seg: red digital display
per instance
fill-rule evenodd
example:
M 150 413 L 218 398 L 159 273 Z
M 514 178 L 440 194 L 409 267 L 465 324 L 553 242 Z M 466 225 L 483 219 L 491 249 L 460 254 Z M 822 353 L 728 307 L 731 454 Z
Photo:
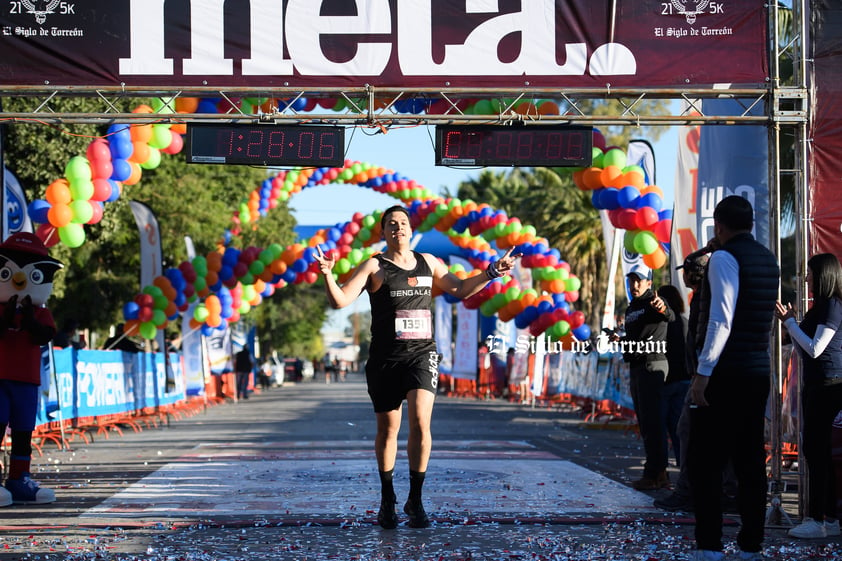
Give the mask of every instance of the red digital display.
M 293 125 L 259 124 L 251 125 L 229 124 L 188 124 L 186 150 L 187 163 L 245 164 L 249 165 L 270 166 L 337 167 L 344 164 L 344 129 L 340 127 Z
M 593 131 L 591 127 L 566 125 L 560 126 L 516 126 L 482 125 L 460 126 L 436 126 L 436 166 L 513 166 L 586 167 L 592 164 Z

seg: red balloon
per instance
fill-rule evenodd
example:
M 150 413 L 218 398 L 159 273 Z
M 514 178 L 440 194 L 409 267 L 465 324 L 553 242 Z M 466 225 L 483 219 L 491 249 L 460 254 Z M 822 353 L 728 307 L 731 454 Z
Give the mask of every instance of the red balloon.
M 630 209 L 622 209 L 617 215 L 617 222 L 615 226 L 621 229 L 628 230 L 632 230 L 636 229 L 636 215 L 637 211 Z
M 172 155 L 180 153 L 183 147 L 184 142 L 183 138 L 180 134 L 176 132 L 171 130 L 172 139 L 169 145 L 161 151 L 168 154 Z
M 659 219 L 658 214 L 652 207 L 642 207 L 636 211 L 635 222 L 637 229 L 642 230 L 651 230 L 657 224 Z
M 47 248 L 51 247 L 60 241 L 57 229 L 49 223 L 43 223 L 37 228 L 35 233 L 42 241 Z
M 584 324 L 585 318 L 585 314 L 581 311 L 576 311 L 569 315 L 569 321 L 571 329 L 575 329 L 579 327 Z
M 654 233 L 659 242 L 665 243 L 669 243 L 671 238 L 672 220 L 670 219 L 665 219 L 658 222 L 653 229 L 653 233 Z

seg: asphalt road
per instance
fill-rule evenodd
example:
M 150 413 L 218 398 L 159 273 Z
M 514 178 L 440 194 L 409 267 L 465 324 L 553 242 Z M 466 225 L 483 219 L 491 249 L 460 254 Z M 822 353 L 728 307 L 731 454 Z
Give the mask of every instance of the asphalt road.
M 49 505 L 18 505 L 0 509 L 0 559 L 160 561 L 207 560 L 493 560 L 658 560 L 687 559 L 693 548 L 693 515 L 662 512 L 651 506 L 652 500 L 669 492 L 639 493 L 628 485 L 641 474 L 642 444 L 630 428 L 618 423 L 583 423 L 581 412 L 569 406 L 531 406 L 507 401 L 439 396 L 434 410 L 432 458 L 425 487 L 425 504 L 433 522 L 431 528 L 383 530 L 374 523 L 379 500 L 379 484 L 373 454 L 374 419 L 361 375 L 351 375 L 345 383 L 306 382 L 274 388 L 245 400 L 206 407 L 136 432 L 128 425 L 95 434 L 90 443 L 76 437 L 67 451 L 46 443 L 43 456 L 34 458 L 35 478 L 56 491 L 57 501 Z M 770 559 L 842 559 L 839 539 L 800 541 L 786 538 L 787 517 L 797 520 L 796 474 L 788 473 L 782 509 L 767 530 L 767 554 Z M 408 489 L 406 456 L 399 453 L 395 484 L 400 499 Z M 727 550 L 732 553 L 739 518 L 735 514 L 726 522 Z M 406 421 L 399 437 L 405 443 Z

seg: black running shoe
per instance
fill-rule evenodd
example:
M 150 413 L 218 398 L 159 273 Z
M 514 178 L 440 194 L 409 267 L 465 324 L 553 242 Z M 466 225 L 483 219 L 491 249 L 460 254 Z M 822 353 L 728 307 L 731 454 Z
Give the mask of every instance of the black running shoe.
M 396 503 L 396 497 L 392 496 L 391 498 L 382 498 L 379 511 L 377 517 L 378 524 L 384 529 L 395 529 L 398 524 L 398 520 L 395 507 Z
M 409 517 L 408 526 L 412 528 L 424 528 L 429 527 L 430 521 L 420 500 L 408 500 L 404 506 L 404 511 Z

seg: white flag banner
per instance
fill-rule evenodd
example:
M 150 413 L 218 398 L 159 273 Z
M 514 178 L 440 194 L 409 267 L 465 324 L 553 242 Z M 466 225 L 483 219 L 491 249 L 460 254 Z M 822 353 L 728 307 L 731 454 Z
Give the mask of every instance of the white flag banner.
M 478 309 L 467 309 L 460 301 L 457 305 L 457 327 L 454 351 L 452 377 L 475 380 L 477 375 L 478 367 L 478 332 L 479 326 Z
M 182 341 L 181 346 L 186 392 L 188 396 L 204 394 L 206 382 L 202 348 L 202 339 L 201 330 L 190 328 L 190 320 L 198 303 L 190 304 L 182 319 Z
M 439 364 L 439 371 L 444 374 L 451 374 L 453 369 L 453 341 L 452 337 L 453 325 L 453 311 L 452 304 L 447 302 L 443 296 L 439 296 L 434 299 L 435 313 L 435 336 L 437 348 L 441 356 Z
M 162 274 L 162 253 L 159 228 L 157 220 L 152 210 L 146 205 L 137 201 L 130 201 L 129 204 L 137 224 L 140 236 L 141 267 L 140 276 L 141 286 L 144 287 L 152 285 L 153 280 Z
M 152 210 L 145 204 L 132 200 L 129 204 L 135 219 L 139 231 L 141 263 L 140 277 L 141 287 L 151 286 L 155 278 L 162 275 L 162 251 L 160 239 L 160 232 L 158 222 Z M 160 352 L 165 352 L 166 361 L 166 345 L 163 329 L 158 329 L 155 338 Z
M 699 248 L 697 233 L 696 201 L 699 153 L 700 125 L 679 127 L 678 132 L 678 150 L 676 172 L 674 182 L 674 208 L 671 237 L 670 270 L 674 272 L 676 267 L 682 264 L 686 256 Z M 684 284 L 682 274 L 672 274 L 672 284 L 679 289 L 686 303 L 689 297 L 689 290 Z M 688 104 L 685 100 L 682 112 L 688 112 Z
M 33 233 L 32 223 L 28 215 L 27 203 L 24 191 L 17 178 L 11 171 L 4 167 L 3 171 L 6 215 L 3 224 L 2 240 L 7 239 L 10 235 L 21 232 Z

